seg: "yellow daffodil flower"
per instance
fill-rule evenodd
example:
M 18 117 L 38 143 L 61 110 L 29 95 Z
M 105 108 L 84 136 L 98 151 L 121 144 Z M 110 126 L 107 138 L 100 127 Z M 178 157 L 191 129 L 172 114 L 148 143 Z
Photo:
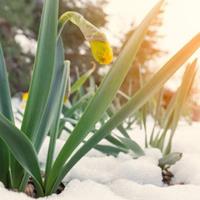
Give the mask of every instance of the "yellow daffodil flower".
M 112 48 L 111 48 L 109 43 L 108 42 L 100 41 L 91 41 L 90 43 L 92 54 L 96 61 L 101 64 L 110 64 L 112 62 L 113 56 Z
M 69 12 L 66 12 L 60 17 L 59 22 L 58 34 L 59 36 L 64 26 L 67 22 L 67 21 L 71 21 L 74 24 L 79 27 L 85 38 L 90 44 L 91 49 L 92 53 L 93 56 L 96 61 L 101 64 L 109 64 L 112 62 L 113 58 L 113 52 L 111 47 L 104 33 L 102 32 L 92 24 L 83 17 L 83 16 L 76 12 L 71 11 L 67 11 Z

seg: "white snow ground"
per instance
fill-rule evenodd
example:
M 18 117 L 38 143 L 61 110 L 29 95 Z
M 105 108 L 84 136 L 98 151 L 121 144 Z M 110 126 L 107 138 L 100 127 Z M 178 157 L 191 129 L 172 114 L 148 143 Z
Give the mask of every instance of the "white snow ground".
M 177 131 L 174 140 L 173 151 L 183 152 L 183 158 L 172 167 L 171 170 L 175 176 L 173 183 L 178 185 L 170 186 L 163 185 L 160 168 L 157 165 L 158 159 L 162 156 L 158 149 L 145 149 L 146 155 L 138 159 L 134 159 L 129 155 L 121 153 L 117 158 L 111 156 L 107 156 L 95 150 L 91 150 L 70 172 L 63 181 L 68 183 L 64 191 L 59 195 L 53 195 L 49 197 L 39 198 L 41 200 L 45 199 L 52 200 L 117 200 L 200 200 L 200 153 L 200 123 L 194 123 L 190 126 L 182 122 Z M 1 200 L 29 200 L 32 199 L 24 194 L 8 191 L 1 186 L 0 189 Z M 49 140 L 47 137 L 39 155 L 40 162 L 44 164 Z M 144 142 L 143 133 L 136 127 L 133 132 L 133 138 L 141 144 Z M 57 154 L 65 141 L 59 140 L 57 144 Z M 151 121 L 148 125 L 151 126 Z

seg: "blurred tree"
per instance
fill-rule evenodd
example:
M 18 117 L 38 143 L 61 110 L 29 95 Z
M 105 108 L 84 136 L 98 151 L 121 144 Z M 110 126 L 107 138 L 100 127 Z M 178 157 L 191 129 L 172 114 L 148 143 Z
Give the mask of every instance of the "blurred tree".
M 34 5 L 31 1 L 25 0 L 11 1 L 13 0 L 1 0 L 0 13 L 0 41 L 3 47 L 9 74 L 9 78 L 11 86 L 12 94 L 20 90 L 25 90 L 29 82 L 30 76 L 32 54 L 28 53 L 26 54 L 22 53 L 21 48 L 15 40 L 15 36 L 20 32 L 28 33 L 33 21 L 31 17 L 33 10 Z
M 162 15 L 164 11 L 165 10 L 161 9 L 156 18 L 153 21 L 151 25 L 148 30 L 144 40 L 137 54 L 134 62 L 121 88 L 125 93 L 131 96 L 139 89 L 140 85 L 140 77 L 141 73 L 144 80 L 149 78 L 152 74 L 152 73 L 149 67 L 149 61 L 154 61 L 152 60 L 156 59 L 161 56 L 165 52 L 161 50 L 160 49 L 157 44 L 158 39 L 161 37 L 158 32 L 159 29 L 162 24 Z M 125 45 L 128 40 L 137 27 L 133 28 L 129 31 L 127 33 L 124 40 L 121 42 Z M 124 47 L 123 45 L 122 48 Z
M 30 40 L 37 38 L 43 2 L 43 0 L 19 0 L 15 1 L 11 0 L 1 0 L 0 13 L 0 40 L 3 46 L 4 51 L 7 65 L 9 73 L 9 78 L 11 86 L 12 94 L 22 91 L 27 91 L 28 89 L 33 61 L 33 56 L 32 52 L 24 52 L 21 46 L 16 41 L 16 35 L 21 35 L 25 36 Z M 71 70 L 72 78 L 75 78 L 77 69 L 81 73 L 92 67 L 91 66 L 92 59 L 90 51 L 82 35 L 79 30 L 76 29 L 78 28 L 69 24 L 64 28 L 63 38 L 66 51 L 66 58 L 71 61 Z M 103 10 L 103 6 L 106 4 L 106 0 L 96 0 L 95 3 L 91 0 L 61 0 L 60 3 L 60 12 L 62 13 L 68 10 L 72 10 L 76 11 L 80 13 L 90 21 L 96 25 L 100 27 L 105 25 L 106 21 L 106 15 Z

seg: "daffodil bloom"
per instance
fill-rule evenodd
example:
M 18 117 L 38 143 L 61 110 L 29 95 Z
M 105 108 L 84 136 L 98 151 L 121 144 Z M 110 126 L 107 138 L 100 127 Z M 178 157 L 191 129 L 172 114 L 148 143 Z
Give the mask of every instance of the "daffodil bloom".
M 67 21 L 71 21 L 73 24 L 77 25 L 83 34 L 85 38 L 89 43 L 91 48 L 92 54 L 94 58 L 98 63 L 103 64 L 109 64 L 112 62 L 113 58 L 113 52 L 111 47 L 104 33 L 102 32 L 92 24 L 88 21 L 81 15 L 78 13 L 70 11 L 69 11 L 61 15 L 61 16 L 59 20 L 58 33 L 59 36 L 63 28 Z
M 112 62 L 113 56 L 112 48 L 111 48 L 109 43 L 108 42 L 98 41 L 91 41 L 90 43 L 92 54 L 96 61 L 101 64 L 110 64 Z

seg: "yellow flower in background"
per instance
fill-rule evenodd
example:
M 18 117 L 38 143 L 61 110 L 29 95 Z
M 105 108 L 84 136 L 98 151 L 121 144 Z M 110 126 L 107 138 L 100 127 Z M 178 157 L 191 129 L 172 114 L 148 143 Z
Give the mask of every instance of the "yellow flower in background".
M 29 93 L 27 92 L 23 92 L 25 93 L 22 93 L 20 107 L 23 109 L 25 109 L 28 98 Z
M 90 41 L 90 43 L 92 54 L 96 61 L 101 64 L 110 64 L 112 62 L 113 58 L 113 52 L 111 47 L 109 43 L 105 41 L 106 42 L 102 41 Z
M 22 101 L 27 101 L 28 99 L 28 92 L 26 92 L 22 94 Z
M 30 93 L 26 92 L 22 94 L 22 101 L 26 102 L 28 100 L 28 96 L 29 94 Z M 68 101 L 68 97 L 66 96 L 64 96 L 64 102 L 67 102 Z

